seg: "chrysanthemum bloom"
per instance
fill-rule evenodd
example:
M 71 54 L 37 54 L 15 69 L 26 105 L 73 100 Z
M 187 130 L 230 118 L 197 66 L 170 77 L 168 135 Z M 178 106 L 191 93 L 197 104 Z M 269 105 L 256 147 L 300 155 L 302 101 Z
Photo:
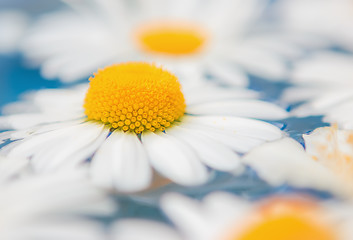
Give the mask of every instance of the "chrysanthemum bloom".
M 229 240 L 260 240 L 264 239 L 279 240 L 305 239 L 328 240 L 347 240 L 352 238 L 351 226 L 353 218 L 351 213 L 352 205 L 333 202 L 319 202 L 305 196 L 278 196 L 255 203 L 247 202 L 227 193 L 212 193 L 200 202 L 175 194 L 170 194 L 162 198 L 162 209 L 178 229 L 178 233 L 160 223 L 144 220 L 131 219 L 119 221 L 115 227 L 115 239 L 124 240 L 132 239 L 139 240 L 153 240 L 171 239 L 180 240 L 212 240 L 216 239 Z M 160 238 L 158 232 L 162 232 L 162 236 Z
M 60 239 L 75 240 L 79 239 L 96 240 L 101 240 L 104 234 L 104 230 L 102 225 L 89 219 L 82 218 L 82 214 L 90 214 L 93 216 L 104 216 L 114 211 L 114 204 L 107 197 L 105 193 L 90 184 L 81 172 L 73 172 L 37 176 L 15 181 L 5 184 L 0 184 L 0 189 L 1 193 L 0 200 L 1 215 L 0 219 L 0 239 L 5 240 L 38 239 L 44 239 L 51 240 Z
M 118 62 L 129 60 L 155 61 L 161 63 L 178 76 L 190 76 L 189 81 L 194 81 L 207 75 L 211 75 L 229 84 L 243 85 L 247 84 L 247 73 L 274 79 L 282 79 L 286 74 L 286 66 L 283 60 L 284 56 L 293 52 L 294 46 L 285 44 L 279 37 L 266 31 L 262 31 L 260 25 L 264 22 L 258 19 L 267 3 L 267 0 L 214 0 L 209 1 L 197 0 L 148 0 L 127 1 L 121 0 L 91 0 L 89 1 L 64 1 L 70 8 L 45 15 L 33 27 L 23 44 L 23 49 L 30 62 L 40 64 L 43 75 L 47 78 L 59 78 L 65 81 L 73 81 L 87 76 L 98 68 Z
M 219 88 L 202 85 L 196 88 L 186 90 L 184 96 L 177 78 L 171 73 L 151 64 L 132 62 L 111 66 L 99 71 L 91 78 L 82 109 L 82 101 L 75 99 L 75 92 L 81 93 L 81 89 L 55 90 L 54 97 L 46 92 L 32 95 L 31 103 L 16 104 L 6 110 L 21 111 L 24 107 L 38 112 L 16 114 L 2 117 L 0 121 L 3 126 L 20 130 L 2 133 L 1 139 L 19 140 L 7 145 L 1 150 L 1 154 L 30 158 L 30 164 L 38 173 L 74 167 L 85 164 L 89 164 L 91 176 L 96 183 L 106 187 L 114 187 L 122 191 L 134 191 L 143 189 L 149 186 L 153 176 L 151 166 L 162 175 L 179 184 L 192 185 L 204 183 L 208 177 L 208 170 L 206 166 L 223 171 L 235 171 L 241 168 L 238 153 L 243 153 L 264 142 L 282 138 L 282 132 L 276 127 L 268 123 L 244 117 L 272 119 L 286 117 L 286 112 L 273 104 L 251 99 L 252 92 Z M 23 129 L 21 124 L 27 124 L 30 129 Z M 86 162 L 93 155 L 92 161 Z M 66 95 L 70 101 L 65 101 Z M 37 94 L 41 100 L 36 99 Z
M 303 135 L 305 142 L 305 149 L 297 142 L 289 138 L 287 138 L 255 148 L 244 157 L 243 162 L 249 165 L 257 171 L 260 177 L 274 185 L 288 184 L 292 186 L 303 188 L 309 188 L 318 190 L 329 191 L 342 197 L 347 197 L 351 198 L 353 195 L 353 163 L 353 131 L 349 130 L 338 130 L 337 127 L 325 127 L 314 130 L 310 135 Z
M 308 36 L 309 35 L 315 36 L 322 40 L 326 40 L 326 44 L 338 45 L 351 50 L 353 49 L 353 38 L 352 23 L 353 19 L 352 8 L 352 0 L 283 0 L 276 3 L 276 12 L 280 17 L 282 26 L 289 31 L 293 31 Z

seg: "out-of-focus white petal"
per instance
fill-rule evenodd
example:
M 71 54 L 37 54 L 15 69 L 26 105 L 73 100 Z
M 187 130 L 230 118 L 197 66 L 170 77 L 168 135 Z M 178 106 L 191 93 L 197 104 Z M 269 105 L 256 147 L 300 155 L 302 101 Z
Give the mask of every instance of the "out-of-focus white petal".
M 320 87 L 328 87 L 332 88 L 345 86 L 348 85 L 352 85 L 353 71 L 351 67 L 353 63 L 353 58 L 346 54 L 341 54 L 333 52 L 320 52 L 307 59 L 304 59 L 296 63 L 292 71 L 291 79 L 294 83 L 312 86 L 316 84 L 320 84 Z
M 0 53 L 4 54 L 13 52 L 17 51 L 19 47 L 19 43 L 24 34 L 27 27 L 28 21 L 28 17 L 22 12 L 14 10 L 2 10 L 0 13 Z
M 199 203 L 194 200 L 188 198 L 179 194 L 170 193 L 164 196 L 161 200 L 161 206 L 163 210 L 167 215 L 173 222 L 188 238 L 193 239 L 206 239 L 203 237 L 208 235 L 211 230 L 207 228 L 208 224 L 207 223 L 208 219 L 206 214 L 203 210 Z
M 236 66 L 232 66 L 229 62 L 219 62 L 222 60 L 212 60 L 209 64 L 208 70 L 217 80 L 222 82 L 231 86 L 245 87 L 249 85 L 249 81 L 248 77 L 244 71 Z
M 328 169 L 314 160 L 307 154 L 299 143 L 289 137 L 281 140 L 265 144 L 254 149 L 243 157 L 243 162 L 256 170 L 260 177 L 271 184 L 276 186 L 284 184 L 288 184 L 296 187 L 317 189 L 326 191 L 339 192 L 339 182 L 335 175 Z
M 23 172 L 28 166 L 29 160 L 24 158 L 13 158 L 2 156 L 0 156 L 0 182 L 5 182 L 3 181 L 11 180 L 11 178 L 15 177 Z
M 182 238 L 171 228 L 166 225 L 162 224 L 162 223 L 139 219 L 125 219 L 127 220 L 122 220 L 118 222 L 112 227 L 113 231 L 112 235 L 114 240 L 144 240 L 148 239 L 159 240 L 181 240 Z
M 251 45 L 244 44 L 243 46 L 239 46 L 229 54 L 232 54 L 228 58 L 236 62 L 249 72 L 253 74 L 264 78 L 268 78 L 272 80 L 281 80 L 288 76 L 288 70 L 285 63 L 284 59 L 280 56 L 258 48 L 256 50 L 255 46 Z

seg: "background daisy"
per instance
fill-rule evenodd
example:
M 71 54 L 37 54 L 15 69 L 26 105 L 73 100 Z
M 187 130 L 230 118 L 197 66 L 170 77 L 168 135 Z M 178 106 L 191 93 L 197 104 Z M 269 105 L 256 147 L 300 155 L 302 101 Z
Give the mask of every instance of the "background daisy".
M 242 200 L 230 194 L 218 192 L 209 195 L 200 202 L 177 194 L 168 194 L 162 198 L 162 207 L 164 211 L 178 230 L 178 234 L 160 223 L 143 220 L 136 220 L 132 219 L 119 222 L 115 225 L 115 239 L 142 239 L 197 239 L 204 240 L 221 239 L 243 240 L 254 239 L 297 239 L 348 240 L 353 235 L 350 226 L 353 217 L 343 211 L 349 211 L 352 207 L 348 204 L 333 202 L 319 202 L 306 196 L 277 196 L 254 203 Z M 160 230 L 164 238 L 157 236 Z
M 288 51 L 293 52 L 294 46 L 288 42 L 289 47 L 282 38 L 265 30 L 261 30 L 263 19 L 260 17 L 268 1 L 258 0 L 215 0 L 203 1 L 197 0 L 169 1 L 161 0 L 139 1 L 108 0 L 102 1 L 89 0 L 91 1 L 65 1 L 69 8 L 44 15 L 32 28 L 24 39 L 23 50 L 31 64 L 40 64 L 42 73 L 47 78 L 58 78 L 66 82 L 72 81 L 86 77 L 98 68 L 110 64 L 130 60 L 156 61 L 163 64 L 180 77 L 187 75 L 193 80 L 201 79 L 208 75 L 233 85 L 248 85 L 247 73 L 249 73 L 273 80 L 283 79 L 286 75 L 286 65 L 284 58 Z

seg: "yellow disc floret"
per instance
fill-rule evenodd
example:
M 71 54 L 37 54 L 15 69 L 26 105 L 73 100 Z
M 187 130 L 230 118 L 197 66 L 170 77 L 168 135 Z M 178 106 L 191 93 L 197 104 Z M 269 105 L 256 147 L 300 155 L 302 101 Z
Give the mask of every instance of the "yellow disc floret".
M 181 86 L 176 76 L 161 68 L 151 64 L 145 63 L 132 62 L 110 66 L 98 71 L 94 76 L 90 78 L 90 85 L 84 102 L 85 113 L 88 119 L 100 121 L 114 129 L 119 129 L 125 132 L 129 131 L 139 133 L 146 131 L 162 131 L 171 126 L 173 122 L 181 118 L 184 114 L 186 108 L 184 97 L 181 91 Z
M 280 240 L 337 240 L 337 238 L 333 235 L 331 231 L 322 226 L 315 223 L 299 216 L 294 215 L 284 215 L 266 219 L 262 222 L 250 229 L 246 233 L 236 240 L 259 240 L 263 239 Z
M 138 42 L 142 49 L 148 52 L 171 55 L 181 55 L 192 54 L 198 52 L 202 48 L 206 41 L 206 34 L 198 26 L 196 27 L 190 24 L 169 22 L 162 23 L 145 25 L 138 31 L 137 38 Z
M 258 240 L 262 239 L 281 240 L 338 240 L 337 235 L 333 227 L 323 220 L 326 218 L 322 215 L 321 208 L 313 202 L 309 201 L 291 199 L 293 200 L 282 198 L 284 199 L 273 199 L 259 209 L 258 214 L 248 226 L 243 230 L 241 234 L 229 239 L 236 240 Z

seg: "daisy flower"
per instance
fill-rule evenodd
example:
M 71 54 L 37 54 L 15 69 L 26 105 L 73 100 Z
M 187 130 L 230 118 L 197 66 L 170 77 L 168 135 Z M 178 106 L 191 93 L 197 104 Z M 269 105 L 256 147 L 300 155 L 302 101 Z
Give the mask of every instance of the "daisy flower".
M 289 88 L 283 93 L 282 100 L 290 103 L 305 102 L 291 111 L 292 115 L 300 116 L 319 115 L 325 115 L 324 120 L 333 123 L 338 123 L 343 128 L 352 128 L 353 116 L 350 110 L 353 105 L 352 99 L 353 95 L 352 87 L 353 71 L 351 67 L 353 63 L 353 57 L 347 54 L 343 54 L 330 52 L 319 52 L 308 58 L 298 62 L 294 65 L 291 80 L 294 86 Z
M 287 138 L 264 145 L 254 149 L 243 157 L 243 162 L 256 170 L 260 177 L 271 184 L 276 186 L 284 184 L 288 184 L 295 187 L 316 189 L 323 191 L 329 191 L 342 197 L 353 197 L 353 185 L 351 183 L 353 179 L 353 167 L 352 163 L 353 155 L 353 130 L 339 130 L 335 127 L 325 127 L 314 130 L 311 134 L 303 135 L 305 143 L 305 149 L 298 143 L 292 139 Z
M 115 239 L 123 240 L 132 239 L 138 240 L 142 239 L 151 240 L 173 239 L 177 240 L 212 240 L 216 239 L 233 240 L 247 240 L 274 239 L 278 240 L 301 239 L 334 240 L 347 240 L 353 238 L 351 227 L 353 218 L 352 214 L 347 212 L 353 210 L 351 205 L 333 202 L 319 202 L 305 196 L 278 196 L 252 203 L 241 199 L 233 195 L 219 192 L 211 194 L 204 198 L 202 203 L 178 194 L 168 194 L 162 198 L 161 205 L 164 211 L 178 230 L 178 233 L 160 223 L 144 220 L 128 219 L 117 223 L 114 228 L 115 234 Z M 164 234 L 159 236 L 159 230 Z
M 282 138 L 282 132 L 276 127 L 268 123 L 250 118 L 274 119 L 286 117 L 287 113 L 276 105 L 252 99 L 253 92 L 246 90 L 236 90 L 212 87 L 204 85 L 183 92 L 176 76 L 161 68 L 147 63 L 131 62 L 109 66 L 100 70 L 92 77 L 85 97 L 78 101 L 77 96 L 82 96 L 82 85 L 74 89 L 41 91 L 28 97 L 30 101 L 13 105 L 14 111 L 26 108 L 32 104 L 33 113 L 21 113 L 1 117 L 0 125 L 18 130 L 2 133 L 1 139 L 14 141 L 2 148 L 0 154 L 28 158 L 35 171 L 44 172 L 75 167 L 88 163 L 92 179 L 98 184 L 109 188 L 114 187 L 121 191 L 135 191 L 147 188 L 152 180 L 153 173 L 152 168 L 172 181 L 184 185 L 194 185 L 204 183 L 208 178 L 208 166 L 221 171 L 235 171 L 241 168 L 239 155 L 264 142 Z M 22 128 L 21 123 L 30 128 Z M 93 156 L 92 161 L 86 162 Z
M 106 215 L 114 209 L 113 203 L 108 200 L 106 194 L 90 184 L 81 172 L 67 172 L 65 173 L 35 176 L 5 184 L 0 185 L 1 194 L 0 199 L 1 216 L 0 221 L 0 237 L 5 240 L 34 239 L 63 239 L 77 239 L 100 240 L 103 233 L 103 227 L 91 220 L 79 216 L 85 214 Z
M 283 41 L 257 29 L 262 21 L 259 18 L 268 1 L 261 0 L 212 0 L 208 1 L 198 0 L 182 0 L 178 1 L 168 0 L 138 0 L 134 1 L 112 0 L 97 0 L 83 1 L 64 1 L 69 8 L 45 15 L 33 26 L 30 32 L 24 39 L 23 50 L 30 62 L 40 64 L 42 73 L 47 78 L 58 78 L 66 82 L 77 80 L 86 77 L 98 68 L 114 63 L 128 60 L 139 61 L 155 61 L 161 63 L 179 76 L 189 75 L 191 81 L 210 75 L 227 83 L 238 85 L 247 85 L 247 73 L 249 73 L 273 79 L 283 79 L 286 74 L 286 67 L 283 59 L 286 51 L 294 49 L 285 45 Z
M 276 3 L 274 7 L 284 29 L 307 35 L 314 35 L 317 37 L 328 40 L 327 44 L 331 44 L 332 45 L 337 44 L 349 50 L 353 50 L 353 46 L 352 42 L 353 38 L 352 28 L 353 14 L 353 4 L 351 0 L 281 0 Z

